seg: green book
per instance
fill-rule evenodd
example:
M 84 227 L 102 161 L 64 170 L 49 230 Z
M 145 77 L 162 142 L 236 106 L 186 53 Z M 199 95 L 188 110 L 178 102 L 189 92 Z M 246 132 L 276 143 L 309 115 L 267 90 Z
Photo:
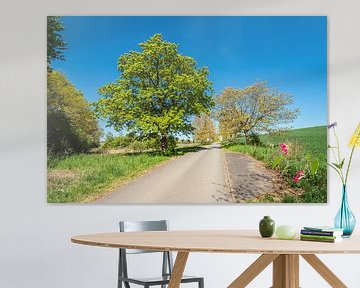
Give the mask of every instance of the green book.
M 321 238 L 307 237 L 301 237 L 303 236 L 300 237 L 301 241 L 308 241 L 319 242 L 330 243 L 334 243 L 341 242 L 342 241 L 342 237 L 337 237 L 334 239 Z
M 322 239 L 332 239 L 343 238 L 340 236 L 332 236 L 316 235 L 300 234 L 301 237 L 306 238 Z

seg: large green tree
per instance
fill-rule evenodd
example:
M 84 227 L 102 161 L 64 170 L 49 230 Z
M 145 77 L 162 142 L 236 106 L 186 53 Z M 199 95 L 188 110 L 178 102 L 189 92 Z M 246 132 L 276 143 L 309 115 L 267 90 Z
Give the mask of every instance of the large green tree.
M 282 129 L 286 129 L 288 124 L 292 123 L 299 114 L 299 109 L 295 109 L 291 106 L 294 102 L 292 95 L 282 92 L 277 89 L 268 87 L 265 82 L 257 82 L 243 89 L 231 88 L 226 88 L 216 100 L 217 104 L 217 108 L 216 115 L 219 122 L 220 132 L 225 139 L 240 135 L 244 135 L 247 142 L 251 134 L 266 133 L 270 133 Z
M 97 119 L 90 105 L 85 98 L 81 91 L 77 90 L 65 77 L 63 74 L 57 71 L 47 72 L 48 77 L 47 90 L 47 142 L 49 154 L 65 154 L 88 151 L 90 148 L 98 146 L 100 138 L 101 132 L 98 126 Z
M 60 17 L 56 16 L 48 16 L 47 19 L 47 58 L 48 70 L 51 70 L 50 66 L 51 66 L 52 61 L 57 59 L 60 60 L 65 60 L 64 55 L 63 53 L 67 46 L 63 38 L 62 31 L 63 33 L 64 28 L 63 24 L 61 22 Z
M 159 139 L 162 151 L 166 151 L 168 147 L 168 141 L 177 134 L 187 134 L 192 131 L 191 116 L 200 114 L 209 111 L 214 105 L 212 98 L 212 84 L 208 78 L 209 73 L 207 68 L 198 68 L 194 59 L 190 57 L 182 55 L 178 52 L 178 44 L 164 41 L 161 34 L 156 34 L 148 40 L 139 44 L 141 51 L 131 51 L 118 58 L 118 69 L 120 73 L 120 78 L 117 82 L 109 84 L 99 89 L 99 93 L 103 96 L 95 104 L 97 114 L 106 119 L 111 126 L 118 130 L 124 129 L 134 132 L 143 137 L 155 137 Z

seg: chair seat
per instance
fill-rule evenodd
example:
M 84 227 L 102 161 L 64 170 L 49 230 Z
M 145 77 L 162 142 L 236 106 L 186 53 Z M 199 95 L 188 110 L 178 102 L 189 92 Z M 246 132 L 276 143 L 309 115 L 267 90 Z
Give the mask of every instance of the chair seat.
M 170 280 L 170 276 L 166 276 L 162 277 L 157 277 L 141 278 L 131 277 L 133 278 L 119 277 L 119 280 L 140 285 L 148 284 L 153 285 L 155 285 L 168 284 Z M 203 278 L 201 277 L 189 276 L 185 275 L 182 278 L 181 283 L 194 282 L 198 281 Z

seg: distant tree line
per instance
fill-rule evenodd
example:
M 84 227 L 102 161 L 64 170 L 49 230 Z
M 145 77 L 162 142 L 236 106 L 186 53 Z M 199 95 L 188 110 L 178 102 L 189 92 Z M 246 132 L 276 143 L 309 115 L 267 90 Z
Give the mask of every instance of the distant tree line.
M 121 135 L 115 136 L 111 133 L 108 133 L 105 138 L 101 145 L 101 148 L 106 149 L 122 149 L 126 152 L 146 152 L 159 150 L 160 144 L 158 139 L 154 137 L 150 138 L 146 137 L 139 137 L 133 133 L 129 133 L 125 135 Z M 176 137 L 169 137 L 168 142 L 169 150 L 174 151 L 178 140 Z

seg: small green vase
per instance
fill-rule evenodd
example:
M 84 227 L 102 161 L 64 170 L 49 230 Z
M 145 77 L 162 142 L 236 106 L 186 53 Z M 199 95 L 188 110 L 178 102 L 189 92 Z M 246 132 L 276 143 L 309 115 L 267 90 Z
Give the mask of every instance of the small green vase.
M 259 223 L 259 231 L 262 237 L 272 237 L 274 233 L 275 229 L 275 223 L 271 218 L 270 216 L 264 216 L 264 217 Z

